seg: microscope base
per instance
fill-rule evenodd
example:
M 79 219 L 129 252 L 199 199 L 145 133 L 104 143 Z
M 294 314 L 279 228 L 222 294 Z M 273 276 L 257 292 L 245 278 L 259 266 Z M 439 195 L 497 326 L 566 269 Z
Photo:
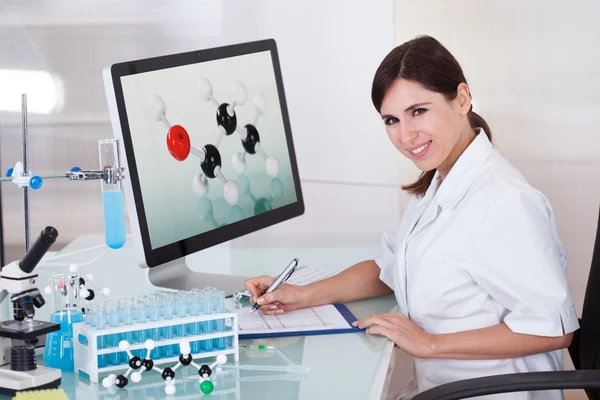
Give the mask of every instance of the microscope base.
M 61 383 L 61 370 L 38 365 L 35 370 L 27 371 L 12 371 L 9 365 L 0 366 L 0 394 L 7 394 L 12 397 L 16 392 L 28 390 L 36 390 L 58 388 Z

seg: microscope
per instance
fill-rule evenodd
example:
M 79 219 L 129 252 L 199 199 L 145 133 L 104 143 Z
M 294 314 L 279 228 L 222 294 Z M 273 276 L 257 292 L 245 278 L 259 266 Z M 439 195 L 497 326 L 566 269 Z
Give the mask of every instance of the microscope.
M 13 307 L 13 314 L 14 320 L 0 322 L 0 393 L 12 396 L 18 391 L 57 388 L 61 382 L 61 370 L 36 365 L 35 345 L 38 341 L 38 336 L 46 334 L 60 329 L 60 325 L 55 323 L 34 320 L 35 308 L 40 308 L 46 303 L 36 284 L 39 275 L 32 272 L 46 252 L 55 241 L 58 235 L 56 228 L 48 226 L 43 231 L 20 262 L 13 262 L 3 267 L 0 272 L 0 303 L 10 294 Z M 13 340 L 18 340 L 19 344 L 13 345 Z

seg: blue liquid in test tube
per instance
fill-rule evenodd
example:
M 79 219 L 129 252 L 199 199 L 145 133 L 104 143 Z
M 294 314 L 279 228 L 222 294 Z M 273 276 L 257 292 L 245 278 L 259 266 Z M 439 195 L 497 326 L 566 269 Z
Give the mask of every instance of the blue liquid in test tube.
M 211 291 L 205 291 L 202 304 L 202 313 L 208 315 L 212 314 L 211 295 Z M 213 321 L 203 321 L 202 324 L 202 329 L 205 333 L 209 334 L 213 332 Z M 213 343 L 212 339 L 207 339 L 202 341 L 202 346 L 205 351 L 213 351 Z
M 216 293 L 216 313 L 225 313 L 226 309 L 225 308 L 225 291 L 220 291 Z M 222 350 L 226 348 L 227 342 L 226 337 L 220 337 L 216 339 L 216 345 L 217 349 Z M 220 319 L 216 320 L 216 331 L 221 332 L 225 332 L 225 318 Z
M 120 178 L 120 165 L 118 145 L 118 140 L 115 139 L 99 140 L 100 169 L 104 172 L 106 178 L 101 181 L 104 219 L 105 242 L 108 247 L 114 249 L 119 249 L 124 245 L 126 240 L 125 231 L 124 201 Z
M 108 307 L 107 322 L 108 327 L 115 327 L 115 328 L 119 326 L 119 316 L 118 303 L 114 302 L 111 302 Z M 108 335 L 108 347 L 114 348 L 118 348 L 119 338 L 119 334 Z M 119 356 L 119 352 L 115 352 L 108 355 L 107 358 L 108 358 L 107 362 L 115 366 L 120 364 Z
M 128 299 L 121 302 L 120 314 L 123 325 L 128 326 L 133 325 L 133 302 L 129 299 Z M 123 333 L 121 340 L 126 340 L 130 345 L 134 343 L 134 332 L 130 331 Z M 121 363 L 127 363 L 129 358 L 126 352 L 121 352 Z
M 187 297 L 185 293 L 182 292 L 177 295 L 177 316 L 181 319 L 180 323 L 176 327 L 176 337 L 182 338 L 186 336 L 186 331 L 185 318 L 187 315 L 187 301 L 186 297 Z
M 164 299 L 164 319 L 168 321 L 173 319 L 173 313 L 174 307 L 171 305 L 173 296 L 171 294 L 167 294 Z M 175 345 L 168 346 L 162 346 L 162 355 L 167 358 L 174 356 L 176 349 Z M 162 329 L 163 330 L 162 334 L 164 338 L 168 340 L 173 338 L 173 330 L 172 326 L 167 326 Z
M 99 302 L 96 316 L 96 328 L 100 331 L 106 328 L 107 318 L 107 311 L 106 304 Z M 106 348 L 107 335 L 102 335 L 97 337 L 98 341 L 97 345 L 98 351 Z M 107 363 L 107 355 L 98 355 L 98 367 L 101 368 L 106 367 Z
M 150 299 L 150 318 L 151 322 L 158 322 L 160 319 L 160 299 L 157 295 L 156 297 Z M 156 327 L 151 329 L 151 333 L 150 338 L 155 341 L 160 340 L 161 336 L 161 328 Z M 161 355 L 161 347 L 155 347 L 150 356 L 155 359 L 160 359 Z
M 201 315 L 202 311 L 202 307 L 203 295 L 198 292 L 192 293 L 192 297 L 190 305 L 192 310 L 190 311 L 192 316 L 197 316 Z M 191 325 L 191 330 L 190 334 L 195 336 L 201 334 L 201 322 L 196 322 Z M 201 349 L 199 340 L 195 340 L 191 342 L 191 350 L 194 355 L 200 353 Z

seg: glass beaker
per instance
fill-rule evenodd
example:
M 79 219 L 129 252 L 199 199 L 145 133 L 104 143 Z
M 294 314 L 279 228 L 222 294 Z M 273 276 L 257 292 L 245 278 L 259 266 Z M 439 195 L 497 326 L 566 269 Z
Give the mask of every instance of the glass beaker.
M 106 245 L 112 249 L 119 249 L 125 244 L 126 236 L 125 228 L 124 199 L 121 184 L 121 174 L 118 145 L 118 139 L 106 139 L 98 141 L 100 162 L 100 168 L 103 172 L 105 176 L 101 183 L 104 221 L 105 241 Z
M 48 333 L 44 353 L 44 361 L 50 367 L 56 368 L 67 371 L 73 371 L 74 367 L 73 340 L 73 333 L 72 324 L 83 321 L 83 313 L 78 309 L 79 287 L 80 278 L 78 274 L 59 274 L 51 277 L 50 280 L 52 311 L 49 321 L 60 324 L 60 330 Z

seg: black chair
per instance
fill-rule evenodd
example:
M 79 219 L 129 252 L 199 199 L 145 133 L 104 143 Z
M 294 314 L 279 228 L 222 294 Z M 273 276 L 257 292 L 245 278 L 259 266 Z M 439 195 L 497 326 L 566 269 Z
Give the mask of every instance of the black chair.
M 600 214 L 599 216 L 593 254 L 580 321 L 580 329 L 575 332 L 572 343 L 568 350 L 576 370 L 572 371 L 539 372 L 508 374 L 477 378 L 453 382 L 435 387 L 414 396 L 412 400 L 450 400 L 461 399 L 500 393 L 559 389 L 585 389 L 587 395 L 590 400 L 600 400 L 600 252 Z

